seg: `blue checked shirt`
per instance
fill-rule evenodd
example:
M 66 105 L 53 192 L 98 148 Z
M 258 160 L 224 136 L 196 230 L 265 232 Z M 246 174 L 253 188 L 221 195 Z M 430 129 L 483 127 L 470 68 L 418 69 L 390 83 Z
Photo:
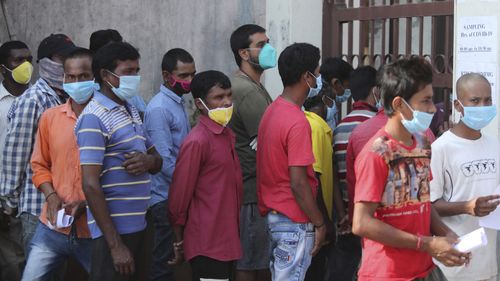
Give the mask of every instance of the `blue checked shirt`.
M 22 95 L 15 100 L 10 109 L 8 115 L 9 122 L 5 142 L 3 149 L 3 165 L 0 178 L 0 196 L 10 208 L 18 207 L 19 214 L 26 212 L 37 216 L 40 215 L 44 199 L 43 194 L 36 189 L 32 182 L 32 177 L 33 173 L 31 168 L 30 161 L 40 116 L 46 109 L 62 104 L 61 99 L 55 91 L 41 78 L 40 78 Z

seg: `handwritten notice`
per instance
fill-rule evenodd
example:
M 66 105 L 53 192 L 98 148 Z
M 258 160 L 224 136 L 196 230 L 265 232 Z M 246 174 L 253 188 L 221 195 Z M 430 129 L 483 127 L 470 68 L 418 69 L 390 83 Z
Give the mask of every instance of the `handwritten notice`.
M 475 17 L 463 17 L 459 18 L 457 36 L 457 60 L 465 62 L 493 62 L 497 61 L 498 46 L 497 45 L 497 18 L 494 16 L 479 16 Z

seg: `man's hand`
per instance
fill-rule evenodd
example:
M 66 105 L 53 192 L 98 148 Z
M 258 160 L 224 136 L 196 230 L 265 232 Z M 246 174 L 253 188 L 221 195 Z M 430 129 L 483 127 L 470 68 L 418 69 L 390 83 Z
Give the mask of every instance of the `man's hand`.
M 168 261 L 168 264 L 171 265 L 180 265 L 184 262 L 185 258 L 184 259 L 183 241 L 176 243 L 173 244 L 174 250 L 174 258 Z
M 74 201 L 63 205 L 63 208 L 65 208 L 65 213 L 68 214 L 69 214 L 76 219 L 78 218 L 85 212 L 86 208 L 86 202 L 85 200 L 82 200 L 78 201 Z
M 489 195 L 491 196 L 478 197 L 474 199 L 469 201 L 467 204 L 468 214 L 472 215 L 473 216 L 482 217 L 487 215 L 494 211 L 500 203 L 500 195 Z
M 341 235 L 347 235 L 352 233 L 352 226 L 349 221 L 349 216 L 347 213 L 338 223 L 338 234 Z
M 423 245 L 423 250 L 429 253 L 432 257 L 436 259 L 445 265 L 449 267 L 456 266 L 461 266 L 465 264 L 469 264 L 471 258 L 470 253 L 462 253 L 455 249 L 454 246 L 459 240 L 448 237 L 426 237 Z
M 123 275 L 129 275 L 135 273 L 135 266 L 133 257 L 129 249 L 121 242 L 117 246 L 110 249 L 114 267 L 116 271 Z
M 123 166 L 128 173 L 137 176 L 141 175 L 149 171 L 151 168 L 152 163 L 151 156 L 148 155 L 140 152 L 133 152 L 135 153 L 125 154 L 125 157 L 127 160 L 123 162 Z
M 47 220 L 54 226 L 56 226 L 57 215 L 58 211 L 62 208 L 62 202 L 56 192 L 52 193 L 48 195 L 50 196 L 46 197 L 47 204 Z
M 311 252 L 311 255 L 314 256 L 318 253 L 323 245 L 324 245 L 327 231 L 326 225 L 324 224 L 319 227 L 315 227 L 315 237 L 314 246 Z

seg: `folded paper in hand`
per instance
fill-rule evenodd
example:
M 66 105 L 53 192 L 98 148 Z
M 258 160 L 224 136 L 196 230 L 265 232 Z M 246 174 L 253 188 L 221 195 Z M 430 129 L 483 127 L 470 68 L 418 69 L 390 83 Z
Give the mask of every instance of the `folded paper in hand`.
M 482 217 L 479 218 L 479 224 L 480 226 L 492 229 L 500 230 L 500 207 L 497 207 L 495 210 L 486 216 Z M 500 184 L 495 190 L 493 194 L 496 195 L 500 195 Z
M 460 242 L 455 245 L 455 249 L 463 253 L 467 253 L 473 250 L 474 249 L 488 245 L 488 241 L 484 228 L 480 228 L 476 230 L 465 235 L 461 237 L 460 238 Z
M 74 220 L 74 218 L 70 215 L 65 214 L 65 210 L 64 208 L 60 210 L 59 210 L 57 214 L 56 225 L 57 226 L 53 226 L 49 220 L 48 222 L 48 226 L 50 229 L 63 228 L 70 227 Z

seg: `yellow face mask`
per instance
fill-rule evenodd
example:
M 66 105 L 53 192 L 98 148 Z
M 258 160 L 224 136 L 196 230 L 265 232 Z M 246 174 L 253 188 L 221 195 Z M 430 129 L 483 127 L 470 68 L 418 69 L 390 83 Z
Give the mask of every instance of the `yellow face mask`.
M 228 124 L 232 117 L 233 109 L 233 105 L 227 108 L 223 107 L 213 109 L 209 109 L 201 99 L 199 99 L 206 109 L 207 109 L 209 118 L 215 122 L 225 127 Z
M 31 63 L 27 61 L 26 61 L 21 64 L 12 70 L 11 70 L 4 66 L 4 68 L 11 72 L 14 81 L 20 84 L 26 85 L 30 82 L 33 71 L 33 67 Z

